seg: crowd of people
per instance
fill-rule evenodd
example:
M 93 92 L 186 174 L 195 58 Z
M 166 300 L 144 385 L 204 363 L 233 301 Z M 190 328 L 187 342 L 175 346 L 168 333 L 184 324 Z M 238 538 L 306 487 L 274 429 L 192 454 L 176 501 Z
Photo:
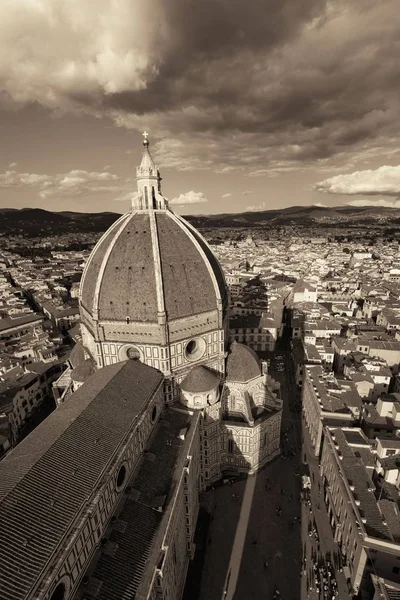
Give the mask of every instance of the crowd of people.
M 332 564 L 330 552 L 323 557 L 313 550 L 312 553 L 312 560 L 313 564 L 307 573 L 306 556 L 303 560 L 303 573 L 307 578 L 307 588 L 310 592 L 314 590 L 325 600 L 334 600 L 338 595 L 338 586 L 335 574 L 335 569 Z

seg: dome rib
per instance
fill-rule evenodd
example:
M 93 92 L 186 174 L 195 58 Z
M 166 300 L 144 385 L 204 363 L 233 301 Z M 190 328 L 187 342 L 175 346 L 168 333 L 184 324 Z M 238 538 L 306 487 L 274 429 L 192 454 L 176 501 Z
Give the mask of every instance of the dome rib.
M 213 267 L 204 251 L 185 220 L 177 217 L 173 212 L 169 212 L 156 214 L 164 292 L 165 308 L 169 319 L 180 318 L 217 309 L 222 301 L 221 295 Z
M 93 249 L 85 266 L 82 276 L 79 293 L 80 303 L 91 315 L 93 311 L 93 306 L 96 284 L 104 257 L 110 244 L 113 239 L 113 235 L 119 224 L 129 216 L 128 214 L 124 214 L 103 234 Z
M 224 309 L 227 307 L 228 301 L 227 286 L 222 268 L 204 237 L 188 222 L 178 215 L 174 215 L 175 218 L 181 222 L 192 236 L 199 246 L 210 266 L 212 274 L 215 278 L 214 285 L 216 292 L 218 293 L 223 305 Z

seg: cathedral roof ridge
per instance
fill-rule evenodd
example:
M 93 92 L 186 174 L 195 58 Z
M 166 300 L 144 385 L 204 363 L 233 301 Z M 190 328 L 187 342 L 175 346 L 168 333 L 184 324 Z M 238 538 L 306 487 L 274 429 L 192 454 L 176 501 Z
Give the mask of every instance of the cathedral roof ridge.
M 104 367 L 98 371 L 0 462 L 0 528 L 3 534 L 0 561 L 0 597 L 5 600 L 23 600 L 64 538 L 82 507 L 92 496 L 99 480 L 120 450 L 133 423 L 142 412 L 163 381 L 163 375 L 158 371 L 137 361 L 127 361 Z M 26 576 L 15 579 L 15 574 L 23 571 Z M 29 534 L 26 526 L 29 522 Z

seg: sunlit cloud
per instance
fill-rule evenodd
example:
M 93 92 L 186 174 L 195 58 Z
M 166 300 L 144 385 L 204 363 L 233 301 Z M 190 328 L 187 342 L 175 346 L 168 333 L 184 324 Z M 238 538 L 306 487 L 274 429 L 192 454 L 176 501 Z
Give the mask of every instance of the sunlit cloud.
M 381 195 L 396 196 L 400 195 L 400 165 L 398 166 L 383 166 L 373 170 L 368 170 L 358 171 L 348 174 L 341 174 L 319 182 L 315 186 L 316 190 L 333 194 L 338 194 L 355 195 L 359 194 L 370 195 Z
M 170 205 L 179 205 L 196 204 L 209 202 L 202 192 L 189 191 L 181 194 L 179 196 L 172 199 L 169 202 Z

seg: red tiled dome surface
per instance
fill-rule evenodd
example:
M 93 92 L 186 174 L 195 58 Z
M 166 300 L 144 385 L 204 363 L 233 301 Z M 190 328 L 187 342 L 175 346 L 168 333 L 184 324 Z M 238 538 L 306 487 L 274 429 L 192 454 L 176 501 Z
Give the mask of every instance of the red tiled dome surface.
M 226 306 L 226 285 L 220 265 L 200 234 L 192 229 L 185 220 L 168 211 L 155 213 L 155 231 L 152 236 L 149 214 L 131 212 L 121 217 L 105 234 L 96 246 L 89 259 L 82 279 L 81 292 L 81 305 L 93 316 L 97 298 L 98 320 L 124 321 L 128 316 L 131 321 L 148 322 L 157 322 L 157 296 L 155 266 L 155 253 L 154 236 L 158 240 L 163 294 L 167 319 L 172 320 L 211 311 L 217 309 L 217 293 L 221 296 Z M 214 274 L 217 284 L 216 290 L 210 271 Z

